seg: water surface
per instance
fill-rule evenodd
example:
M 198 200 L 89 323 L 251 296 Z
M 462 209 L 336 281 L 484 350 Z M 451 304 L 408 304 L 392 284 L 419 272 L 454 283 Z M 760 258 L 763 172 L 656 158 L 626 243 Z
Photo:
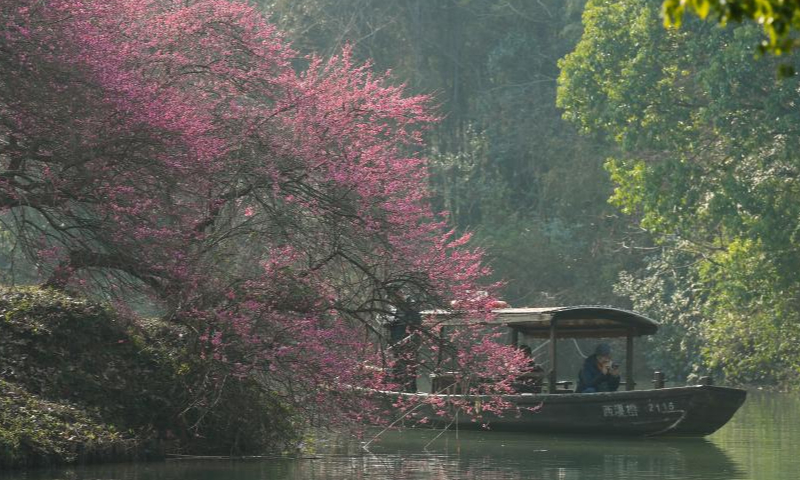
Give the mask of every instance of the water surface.
M 341 440 L 320 449 L 321 453 L 293 459 L 283 458 L 253 461 L 170 461 L 163 463 L 91 466 L 0 475 L 11 480 L 62 480 L 81 479 L 104 480 L 192 480 L 410 479 L 545 479 L 549 480 L 630 479 L 704 479 L 796 480 L 800 475 L 800 397 L 789 395 L 752 392 L 745 404 L 728 425 L 707 438 L 653 439 L 631 439 L 551 435 L 514 434 L 491 432 L 448 432 L 436 438 L 440 432 L 411 430 L 385 433 L 365 449 L 361 440 Z

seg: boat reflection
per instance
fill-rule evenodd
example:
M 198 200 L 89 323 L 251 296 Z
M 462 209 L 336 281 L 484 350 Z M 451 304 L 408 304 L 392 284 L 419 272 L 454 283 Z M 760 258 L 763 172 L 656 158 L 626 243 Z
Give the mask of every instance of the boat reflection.
M 690 479 L 715 480 L 744 478 L 743 472 L 725 452 L 710 441 L 700 438 L 670 439 L 637 439 L 567 436 L 542 436 L 493 432 L 446 432 L 436 439 L 436 430 L 410 430 L 386 432 L 364 449 L 364 442 L 336 439 L 319 447 L 319 453 L 296 457 L 250 460 L 187 460 L 152 463 L 80 466 L 54 470 L 38 470 L 11 473 L 9 480 L 67 480 L 82 478 L 105 480 L 346 480 L 354 479 L 393 480 L 514 480 L 531 479 L 554 480 L 637 479 L 685 480 Z
M 434 440 L 437 434 L 416 430 L 385 432 L 367 448 L 377 457 L 392 455 L 407 458 L 430 456 L 429 460 L 436 464 L 437 459 L 458 460 L 459 466 L 455 469 L 468 476 L 443 476 L 430 478 L 485 478 L 489 479 L 512 478 L 572 479 L 618 478 L 703 479 L 727 479 L 744 478 L 745 474 L 727 454 L 711 441 L 701 438 L 661 439 L 626 439 L 617 437 L 545 436 L 488 432 L 449 432 Z

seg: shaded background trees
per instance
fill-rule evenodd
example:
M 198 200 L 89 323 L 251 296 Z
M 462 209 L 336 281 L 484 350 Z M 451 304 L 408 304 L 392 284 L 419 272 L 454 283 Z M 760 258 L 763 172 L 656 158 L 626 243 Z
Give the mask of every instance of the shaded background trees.
M 432 163 L 432 183 L 439 204 L 451 212 L 460 229 L 474 229 L 477 241 L 484 246 L 498 277 L 509 281 L 502 292 L 513 306 L 625 302 L 611 290 L 619 269 L 636 265 L 639 257 L 628 224 L 606 202 L 612 187 L 602 166 L 608 146 L 578 135 L 573 126 L 563 121 L 555 103 L 558 58 L 570 52 L 580 37 L 583 1 L 418 1 L 379 2 L 365 0 L 293 2 L 259 0 L 301 51 L 326 51 L 349 42 L 356 56 L 375 59 L 377 69 L 391 69 L 394 77 L 414 91 L 433 94 L 444 117 L 440 125 L 428 135 Z

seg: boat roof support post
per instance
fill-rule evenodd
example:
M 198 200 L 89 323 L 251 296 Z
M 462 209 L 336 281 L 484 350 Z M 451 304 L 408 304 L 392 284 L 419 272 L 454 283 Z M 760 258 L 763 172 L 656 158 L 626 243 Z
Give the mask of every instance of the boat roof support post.
M 626 343 L 626 390 L 630 391 L 635 389 L 634 376 L 633 372 L 634 370 L 634 352 L 633 331 L 629 329 L 627 334 Z
M 556 321 L 553 317 L 550 324 L 550 337 L 549 348 L 550 366 L 548 386 L 548 393 L 556 393 L 557 370 L 556 359 L 557 352 L 556 345 L 557 345 L 556 338 Z

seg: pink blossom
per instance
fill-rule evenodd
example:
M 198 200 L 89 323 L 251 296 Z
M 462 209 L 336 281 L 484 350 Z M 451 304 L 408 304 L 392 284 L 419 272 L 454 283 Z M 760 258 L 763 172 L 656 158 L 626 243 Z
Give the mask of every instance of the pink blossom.
M 195 332 L 199 358 L 212 365 L 219 378 L 252 376 L 298 411 L 347 423 L 350 418 L 378 420 L 380 406 L 352 388 L 384 389 L 398 386 L 387 370 L 401 360 L 414 364 L 412 356 L 393 358 L 380 348 L 380 323 L 408 296 L 418 300 L 417 309 L 442 308 L 455 301 L 458 309 L 482 319 L 491 318 L 485 304 L 499 285 L 482 284 L 489 270 L 482 262 L 482 250 L 470 247 L 470 235 L 459 235 L 429 205 L 427 160 L 421 154 L 422 133 L 439 119 L 429 108 L 430 97 L 410 95 L 370 65 L 356 63 L 348 46 L 332 58 L 308 57 L 308 67 L 298 74 L 291 66 L 297 55 L 262 14 L 244 1 L 206 0 L 179 2 L 168 0 L 6 0 L 0 4 L 0 33 L 7 55 L 0 73 L 0 137 L 14 140 L 0 167 L 0 212 L 26 211 L 13 230 L 51 286 L 87 289 L 132 286 L 135 292 L 147 292 L 172 320 Z M 428 318 L 418 327 L 431 333 L 412 337 L 437 349 L 437 354 L 464 373 L 498 379 L 475 390 L 493 397 L 483 408 L 508 408 L 501 400 L 522 360 L 479 330 L 468 329 L 452 336 L 446 349 L 437 344 L 441 330 Z M 441 412 L 471 411 L 468 404 L 455 401 L 437 407 Z

